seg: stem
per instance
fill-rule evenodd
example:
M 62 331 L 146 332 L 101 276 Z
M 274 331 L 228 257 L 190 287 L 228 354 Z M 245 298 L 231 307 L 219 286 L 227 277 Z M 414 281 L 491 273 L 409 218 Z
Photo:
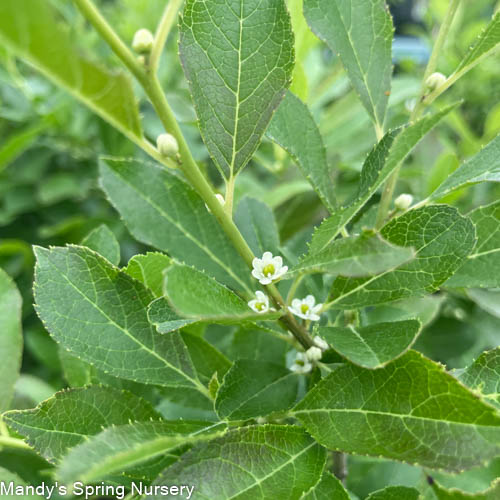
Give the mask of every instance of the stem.
M 26 443 L 23 440 L 6 436 L 0 436 L 0 447 L 4 447 L 3 446 L 12 448 L 23 449 L 31 450 L 32 448 Z
M 129 49 L 123 43 L 93 4 L 91 0 L 74 0 L 85 17 L 92 24 L 115 53 L 134 75 L 142 86 L 156 111 L 166 131 L 174 136 L 178 142 L 181 161 L 180 168 L 186 178 L 197 191 L 218 221 L 238 252 L 250 268 L 252 268 L 252 262 L 255 256 L 236 226 L 217 199 L 213 190 L 196 163 L 164 94 L 156 74 L 147 74 L 143 67 L 139 64 Z M 309 332 L 298 324 L 293 316 L 288 310 L 277 288 L 272 284 L 267 286 L 267 290 L 277 305 L 284 308 L 285 314 L 280 320 L 306 349 L 314 345 Z M 164 158 L 161 163 L 166 163 Z
M 235 183 L 235 177 L 232 173 L 229 179 L 226 184 L 225 199 L 225 210 L 228 217 L 232 218 L 233 210 L 234 191 Z
M 163 15 L 156 32 L 153 46 L 149 60 L 149 66 L 151 73 L 155 74 L 157 72 L 162 52 L 169 34 L 174 23 L 175 18 L 184 0 L 169 0 L 169 1 L 164 10 Z
M 298 287 L 305 276 L 304 274 L 300 274 L 295 277 L 295 278 L 291 286 L 287 295 L 286 302 L 288 304 L 290 304 L 296 292 Z
M 336 477 L 344 484 L 348 474 L 347 463 L 347 454 L 340 452 L 333 452 L 333 472 Z
M 439 32 L 426 68 L 423 77 L 417 103 L 411 114 L 409 122 L 411 123 L 419 117 L 426 103 L 424 98 L 427 87 L 426 83 L 429 76 L 435 71 L 454 17 L 459 6 L 460 0 L 450 0 L 444 21 L 440 27 Z M 390 206 L 400 172 L 401 166 L 400 164 L 391 175 L 385 185 L 382 195 L 377 215 L 376 225 L 376 229 L 380 229 L 384 225 Z

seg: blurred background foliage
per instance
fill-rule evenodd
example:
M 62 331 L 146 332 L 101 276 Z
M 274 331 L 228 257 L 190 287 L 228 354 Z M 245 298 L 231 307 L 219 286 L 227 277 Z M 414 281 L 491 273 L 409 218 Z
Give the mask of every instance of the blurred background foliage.
M 49 337 L 32 307 L 33 244 L 45 246 L 79 242 L 93 229 L 105 223 L 120 241 L 123 266 L 131 256 L 148 249 L 134 241 L 98 187 L 97 162 L 99 155 L 142 155 L 130 142 L 65 93 L 47 82 L 42 76 L 0 47 L 0 265 L 15 279 L 23 295 L 25 347 L 23 373 L 16 388 L 15 408 L 30 408 L 67 384 L 63 377 L 57 345 Z M 376 139 L 369 118 L 351 88 L 337 56 L 331 53 L 308 29 L 301 13 L 302 0 L 288 0 L 296 37 L 297 63 L 292 90 L 309 105 L 325 139 L 337 198 L 342 202 L 355 192 L 362 163 Z M 416 149 L 402 170 L 397 194 L 407 192 L 422 200 L 448 175 L 500 132 L 500 68 L 498 56 L 481 63 L 440 98 L 437 107 L 462 99 L 464 103 Z M 386 318 L 399 318 L 418 309 L 426 313 L 427 325 L 415 347 L 451 369 L 461 369 L 485 349 L 500 345 L 500 308 L 497 295 L 490 299 L 491 307 L 477 306 L 478 295 L 454 292 L 382 307 L 366 313 Z M 246 195 L 266 201 L 275 211 L 283 244 L 303 249 L 312 230 L 326 214 L 314 192 L 285 152 L 265 140 L 251 163 L 237 179 L 236 200 Z M 387 127 L 394 127 L 406 122 L 413 106 L 432 42 L 449 0 L 391 0 L 390 5 L 395 21 L 394 76 Z M 160 72 L 162 84 L 196 156 L 216 185 L 222 184 L 201 140 L 187 86 L 177 55 L 177 37 L 174 29 L 168 41 Z M 463 1 L 438 66 L 439 71 L 449 75 L 498 6 L 491 0 Z M 351 457 L 348 487 L 361 498 L 388 483 L 413 485 L 423 480 L 416 468 L 391 462 Z M 144 26 L 154 32 L 163 3 L 146 0 L 99 0 L 99 4 L 122 38 L 129 42 L 136 30 Z M 53 3 L 78 47 L 87 56 L 111 67 L 121 67 L 116 58 L 68 1 L 48 0 Z M 454 194 L 443 200 L 457 206 L 463 213 L 500 198 L 500 184 L 483 183 Z M 163 128 L 136 85 L 146 135 L 153 141 Z M 464 487 L 477 487 L 499 474 L 500 461 L 464 476 Z M 208 330 L 207 337 L 231 356 L 229 336 Z M 374 199 L 355 222 L 359 226 L 372 224 Z M 24 476 L 37 468 L 36 459 L 32 458 Z M 9 460 L 8 452 L 1 451 L 0 462 Z

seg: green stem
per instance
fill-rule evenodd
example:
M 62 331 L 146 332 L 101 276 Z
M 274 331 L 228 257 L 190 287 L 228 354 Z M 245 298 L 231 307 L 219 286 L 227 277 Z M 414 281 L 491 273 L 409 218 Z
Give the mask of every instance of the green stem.
M 149 66 L 151 73 L 156 73 L 157 71 L 162 52 L 169 34 L 173 25 L 178 12 L 184 0 L 169 0 L 169 1 L 164 10 L 163 15 L 156 32 L 153 46 L 149 60 Z
M 435 72 L 439 58 L 441 54 L 453 20 L 461 0 L 450 0 L 444 21 L 441 26 L 423 77 L 417 103 L 411 114 L 409 122 L 411 123 L 419 117 L 426 103 L 424 99 L 427 88 L 427 80 L 430 75 Z M 376 229 L 380 229 L 384 224 L 387 217 L 392 199 L 397 183 L 401 167 L 400 164 L 391 175 L 385 185 L 379 206 L 376 222 Z
M 290 288 L 286 299 L 286 303 L 289 305 L 294 297 L 298 287 L 305 276 L 304 274 L 300 274 L 295 277 L 295 278 Z
M 333 454 L 333 472 L 336 477 L 344 484 L 347 477 L 348 472 L 347 465 L 347 455 L 342 452 L 338 452 L 334 451 Z
M 32 448 L 26 443 L 23 440 L 6 436 L 0 436 L 0 447 L 5 447 L 21 449 L 26 449 L 31 450 Z

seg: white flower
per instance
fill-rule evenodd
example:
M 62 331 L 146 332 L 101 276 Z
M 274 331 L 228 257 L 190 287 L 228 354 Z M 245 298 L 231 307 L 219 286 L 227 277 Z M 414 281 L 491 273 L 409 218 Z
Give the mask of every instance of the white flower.
M 427 78 L 426 83 L 427 87 L 433 90 L 438 88 L 442 86 L 446 81 L 447 80 L 446 76 L 441 73 L 437 72 L 436 72 L 432 74 Z
M 269 297 L 261 291 L 255 291 L 256 298 L 248 302 L 248 305 L 251 309 L 260 314 L 264 314 L 270 310 L 269 303 Z
M 283 265 L 282 257 L 280 256 L 273 257 L 272 252 L 264 252 L 262 259 L 254 258 L 252 263 L 253 265 L 252 275 L 263 285 L 267 285 L 281 278 L 287 271 L 288 267 Z
M 325 351 L 329 349 L 329 345 L 328 344 L 325 340 L 318 336 L 315 336 L 313 339 L 314 344 L 322 350 Z
M 157 141 L 157 148 L 159 152 L 162 156 L 169 157 L 175 157 L 179 152 L 179 148 L 178 143 L 176 139 L 172 134 L 165 133 L 158 136 Z
M 306 353 L 302 352 L 298 352 L 294 361 L 294 362 L 290 368 L 290 370 L 296 373 L 302 374 L 309 373 L 312 369 L 312 364 L 308 360 Z
M 308 360 L 313 362 L 315 361 L 319 361 L 322 357 L 322 350 L 318 347 L 312 346 L 314 347 L 310 347 L 306 352 L 306 355 Z
M 413 201 L 413 196 L 409 194 L 402 194 L 396 198 L 394 202 L 395 207 L 400 210 L 407 210 L 411 205 Z
M 302 299 L 294 299 L 289 309 L 293 314 L 303 319 L 308 320 L 316 321 L 320 319 L 319 314 L 324 304 L 315 304 L 315 297 L 309 294 L 306 298 Z
M 135 34 L 133 39 L 132 46 L 133 50 L 139 54 L 148 53 L 151 51 L 154 41 L 154 37 L 150 31 L 146 29 L 139 29 Z

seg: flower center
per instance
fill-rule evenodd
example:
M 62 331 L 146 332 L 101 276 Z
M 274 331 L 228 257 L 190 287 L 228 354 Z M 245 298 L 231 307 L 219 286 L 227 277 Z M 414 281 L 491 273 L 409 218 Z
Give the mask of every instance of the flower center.
M 275 271 L 275 267 L 273 264 L 269 264 L 265 266 L 262 271 L 264 275 L 264 276 L 268 277 L 274 275 Z
M 309 311 L 309 306 L 306 304 L 302 304 L 301 307 L 301 311 L 304 315 L 305 314 Z
M 295 359 L 295 364 L 296 364 L 303 367 L 305 364 L 303 360 L 297 359 L 296 361 Z
M 259 311 L 261 311 L 265 309 L 265 303 L 263 302 L 257 302 L 255 305 L 256 309 Z

